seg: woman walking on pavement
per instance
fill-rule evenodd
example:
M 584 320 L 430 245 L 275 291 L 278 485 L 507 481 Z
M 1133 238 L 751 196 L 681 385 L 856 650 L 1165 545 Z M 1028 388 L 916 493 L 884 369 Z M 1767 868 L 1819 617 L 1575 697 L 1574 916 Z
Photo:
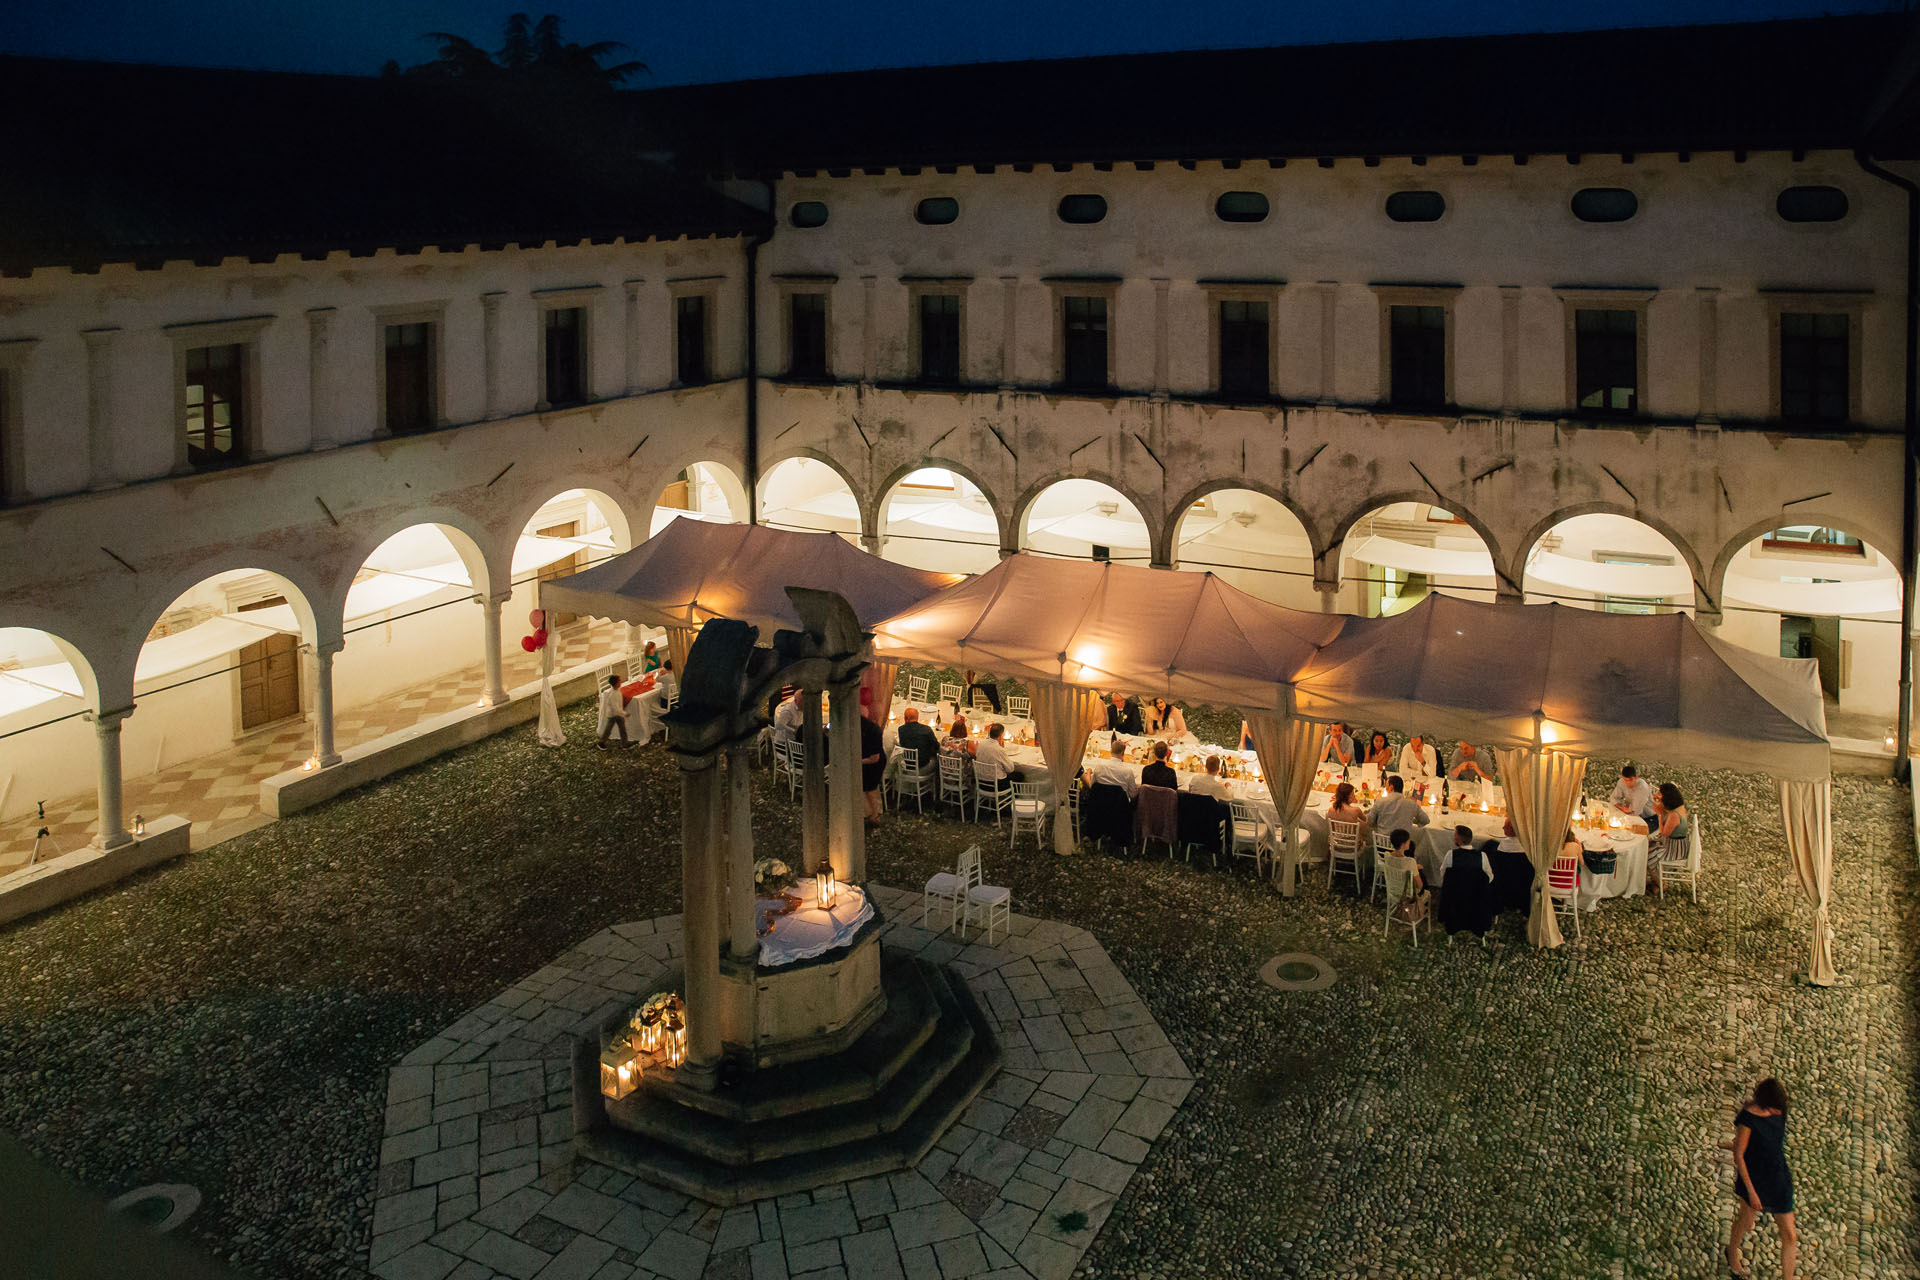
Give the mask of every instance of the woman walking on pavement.
M 1728 1263 L 1733 1280 L 1746 1280 L 1747 1274 L 1741 1251 L 1742 1243 L 1762 1212 L 1774 1215 L 1780 1237 L 1781 1265 L 1784 1280 L 1793 1280 L 1797 1257 L 1797 1233 L 1794 1216 L 1792 1176 L 1784 1157 L 1784 1131 L 1788 1101 L 1785 1087 L 1771 1076 L 1756 1084 L 1752 1097 L 1736 1116 L 1734 1144 L 1735 1194 L 1739 1204 L 1727 1250 Z

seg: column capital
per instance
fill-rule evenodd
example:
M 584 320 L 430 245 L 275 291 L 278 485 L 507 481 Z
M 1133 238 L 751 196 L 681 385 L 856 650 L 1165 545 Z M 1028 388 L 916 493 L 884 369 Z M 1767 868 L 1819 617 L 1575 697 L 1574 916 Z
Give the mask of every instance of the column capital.
M 513 593 L 510 589 L 505 591 L 497 591 L 482 593 L 477 591 L 472 597 L 472 601 L 483 606 L 495 609 L 502 607 L 511 600 Z
M 130 705 L 123 708 L 104 710 L 90 710 L 83 712 L 83 718 L 93 722 L 99 732 L 117 732 L 122 722 L 134 713 L 135 707 Z

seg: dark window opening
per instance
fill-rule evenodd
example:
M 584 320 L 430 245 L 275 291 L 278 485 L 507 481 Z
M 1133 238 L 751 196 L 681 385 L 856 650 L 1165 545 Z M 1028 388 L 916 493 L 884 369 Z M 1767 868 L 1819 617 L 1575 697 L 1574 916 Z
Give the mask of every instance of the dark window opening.
M 1444 306 L 1398 305 L 1390 307 L 1390 403 L 1407 408 L 1437 408 L 1446 404 L 1446 310 Z
M 1061 221 L 1076 224 L 1090 224 L 1102 221 L 1107 214 L 1107 203 L 1103 196 L 1092 194 L 1075 194 L 1063 197 L 1059 203 L 1057 212 Z
M 1571 199 L 1570 206 L 1575 216 L 1583 221 L 1601 223 L 1627 221 L 1636 215 L 1638 206 L 1637 196 L 1631 191 L 1620 188 L 1588 188 L 1577 191 Z
M 929 293 L 920 295 L 919 306 L 920 336 L 920 358 L 919 377 L 924 383 L 957 384 L 960 379 L 960 296 L 949 293 Z
M 1244 398 L 1266 398 L 1270 393 L 1270 325 L 1268 304 L 1263 301 L 1224 300 L 1219 305 L 1219 389 L 1223 395 Z
M 791 207 L 789 216 L 791 225 L 797 228 L 808 229 L 815 228 L 825 225 L 828 219 L 828 208 L 825 203 L 818 201 L 801 201 Z
M 708 300 L 705 294 L 687 294 L 676 298 L 676 372 L 679 385 L 703 385 L 710 380 L 707 327 L 708 323 Z
M 1637 412 L 1638 356 L 1637 314 L 1630 310 L 1580 310 L 1575 313 L 1576 402 L 1580 409 L 1599 414 L 1629 415 Z
M 1217 199 L 1215 209 L 1217 217 L 1223 221 L 1237 223 L 1256 223 L 1264 221 L 1269 215 L 1270 209 L 1268 198 L 1263 193 L 1248 191 L 1230 191 L 1223 194 Z
M 915 216 L 918 222 L 925 225 L 946 225 L 956 221 L 959 213 L 959 205 L 956 198 L 948 197 L 934 197 L 921 200 L 916 207 Z
M 1844 218 L 1849 210 L 1849 201 L 1844 192 L 1831 186 L 1797 186 L 1781 190 L 1776 201 L 1776 211 L 1783 220 L 1799 223 L 1835 222 Z
M 585 400 L 584 359 L 584 310 L 576 307 L 547 310 L 544 315 L 544 400 L 550 407 L 579 403 Z
M 388 324 L 384 328 L 384 398 L 387 430 L 395 435 L 427 430 L 435 425 L 433 325 L 423 323 Z
M 1108 311 L 1106 298 L 1069 296 L 1063 299 L 1064 347 L 1063 381 L 1067 387 L 1083 390 L 1103 390 L 1109 386 L 1108 355 Z
M 196 468 L 209 469 L 244 461 L 246 415 L 245 376 L 246 351 L 242 345 L 233 344 L 189 349 L 185 357 L 185 401 L 187 452 L 189 463 Z
M 1445 213 L 1446 203 L 1442 194 L 1431 191 L 1403 191 L 1390 194 L 1385 202 L 1385 212 L 1390 219 L 1397 222 L 1434 222 L 1440 220 Z
M 1780 316 L 1780 405 L 1784 420 L 1820 423 L 1845 423 L 1850 417 L 1850 318 L 1844 313 L 1786 313 Z
M 1111 551 L 1110 546 L 1098 544 L 1090 544 L 1090 558 L 1097 562 L 1106 562 L 1111 560 Z
M 826 294 L 814 293 L 792 293 L 790 300 L 789 354 L 788 375 L 793 378 L 824 379 L 828 376 L 826 311 Z

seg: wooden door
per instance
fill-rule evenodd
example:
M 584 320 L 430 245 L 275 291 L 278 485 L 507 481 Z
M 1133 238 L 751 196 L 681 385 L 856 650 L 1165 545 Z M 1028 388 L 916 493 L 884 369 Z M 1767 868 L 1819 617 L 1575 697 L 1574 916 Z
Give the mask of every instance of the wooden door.
M 297 716 L 301 713 L 298 636 L 276 634 L 240 650 L 241 728 L 245 731 Z M 285 604 L 283 597 L 241 606 L 240 613 Z
M 543 567 L 537 571 L 537 581 L 544 581 L 570 575 L 586 567 L 587 557 L 585 551 L 577 551 L 571 555 Z M 580 526 L 578 520 L 537 530 L 536 534 L 541 537 L 576 538 L 580 536 Z M 552 610 L 545 620 L 549 630 L 558 630 L 578 620 L 579 615 Z

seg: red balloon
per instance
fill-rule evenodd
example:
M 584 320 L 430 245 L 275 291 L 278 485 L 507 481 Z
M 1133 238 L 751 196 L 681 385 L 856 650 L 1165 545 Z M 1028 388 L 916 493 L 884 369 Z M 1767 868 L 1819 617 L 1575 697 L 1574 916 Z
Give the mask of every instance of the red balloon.
M 543 627 L 544 621 L 544 610 L 537 608 L 530 611 L 529 618 L 530 625 L 537 631 Z
M 544 647 L 547 643 L 548 639 L 548 631 L 544 628 L 539 628 L 534 634 L 533 639 L 536 648 Z
M 540 647 L 533 636 L 525 636 L 522 640 L 523 650 L 529 653 L 535 652 Z

